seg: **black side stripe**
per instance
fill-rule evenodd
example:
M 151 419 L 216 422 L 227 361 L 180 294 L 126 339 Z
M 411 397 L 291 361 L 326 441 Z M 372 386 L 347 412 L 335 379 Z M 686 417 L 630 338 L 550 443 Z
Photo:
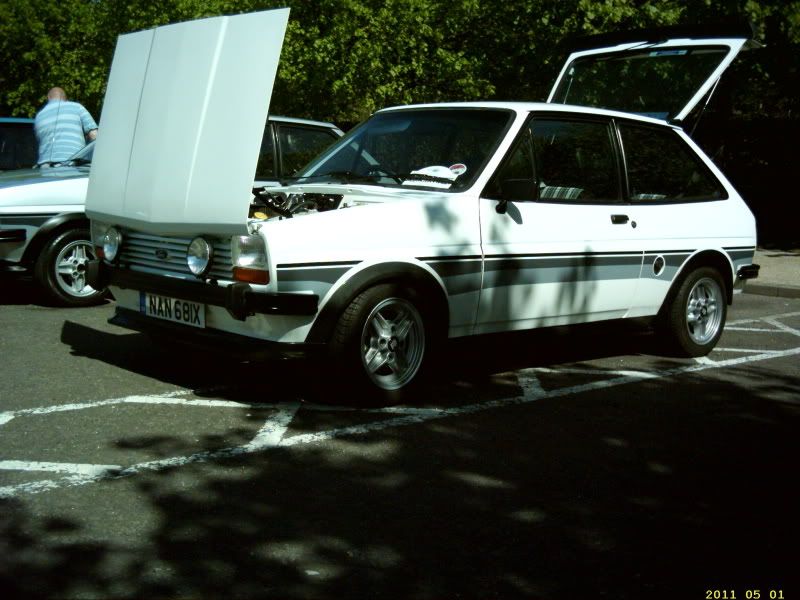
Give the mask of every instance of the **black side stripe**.
M 363 261 L 357 260 L 355 261 L 318 262 L 300 263 L 287 263 L 279 264 L 275 267 L 278 269 L 289 269 L 312 268 L 337 267 L 350 267 L 356 265 Z

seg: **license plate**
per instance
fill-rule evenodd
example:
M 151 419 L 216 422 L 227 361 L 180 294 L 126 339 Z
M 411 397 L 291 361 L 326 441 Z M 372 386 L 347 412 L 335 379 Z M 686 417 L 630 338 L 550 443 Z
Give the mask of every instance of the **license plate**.
M 140 292 L 140 312 L 147 316 L 183 324 L 203 328 L 205 324 L 204 304 L 166 297 L 155 294 Z

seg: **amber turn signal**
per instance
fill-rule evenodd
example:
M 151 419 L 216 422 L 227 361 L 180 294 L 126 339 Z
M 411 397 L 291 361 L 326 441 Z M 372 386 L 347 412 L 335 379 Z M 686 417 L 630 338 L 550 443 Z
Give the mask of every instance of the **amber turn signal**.
M 250 283 L 261 284 L 265 284 L 269 283 L 269 272 L 264 270 L 239 267 L 233 267 L 233 276 L 235 280 Z

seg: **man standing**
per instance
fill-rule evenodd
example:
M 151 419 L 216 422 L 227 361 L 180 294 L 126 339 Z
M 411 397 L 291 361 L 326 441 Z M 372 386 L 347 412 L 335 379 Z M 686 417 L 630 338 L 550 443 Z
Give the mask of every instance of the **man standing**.
M 97 125 L 91 115 L 81 104 L 67 100 L 66 94 L 62 88 L 54 87 L 48 91 L 48 103 L 36 114 L 34 127 L 39 146 L 38 163 L 39 167 L 48 167 L 66 160 L 86 145 L 86 139 L 95 140 L 97 133 Z

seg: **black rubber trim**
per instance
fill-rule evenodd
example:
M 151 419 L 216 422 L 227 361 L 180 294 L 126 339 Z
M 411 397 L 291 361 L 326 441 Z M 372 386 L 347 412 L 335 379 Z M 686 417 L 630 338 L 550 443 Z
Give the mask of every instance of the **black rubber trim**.
M 87 268 L 87 282 L 97 290 L 112 285 L 126 289 L 132 289 L 200 303 L 223 307 L 236 319 L 243 320 L 250 314 L 313 315 L 317 312 L 319 297 L 314 294 L 284 293 L 256 293 L 248 283 L 239 282 L 226 286 L 221 286 L 166 277 L 116 268 L 100 261 L 89 261 Z
M 39 255 L 44 247 L 53 236 L 56 230 L 63 228 L 74 227 L 78 228 L 81 227 L 89 228 L 89 221 L 84 213 L 61 213 L 47 220 L 36 232 L 30 240 L 26 248 L 23 256 L 21 262 L 31 264 L 35 263 Z
M 431 323 L 446 332 L 449 320 L 449 311 L 446 293 L 431 274 L 422 268 L 413 264 L 400 262 L 389 262 L 372 266 L 356 273 L 336 291 L 335 295 L 327 301 L 311 328 L 306 339 L 312 343 L 325 343 L 329 340 L 342 313 L 358 294 L 370 287 L 387 282 L 399 282 L 416 290 L 427 300 L 426 307 L 431 316 Z
M 714 23 L 675 25 L 575 37 L 569 39 L 561 46 L 568 48 L 572 52 L 610 47 L 625 43 L 639 42 L 652 44 L 659 43 L 672 39 L 685 38 L 693 39 L 754 38 L 754 31 L 752 25 L 744 20 L 732 18 Z
M 5 242 L 24 242 L 26 239 L 26 229 L 9 229 L 7 230 L 0 230 L 0 243 Z
M 149 334 L 156 338 L 161 337 L 168 338 L 171 343 L 189 346 L 195 349 L 199 348 L 234 358 L 305 358 L 317 355 L 323 351 L 326 346 L 318 344 L 274 342 L 208 328 L 202 329 L 145 316 L 135 311 L 118 307 L 114 316 L 107 321 L 111 324 L 135 331 Z
M 750 279 L 754 279 L 758 277 L 760 269 L 760 265 L 756 264 L 752 264 L 748 265 L 745 265 L 739 268 L 737 272 L 737 279 L 744 280 Z

